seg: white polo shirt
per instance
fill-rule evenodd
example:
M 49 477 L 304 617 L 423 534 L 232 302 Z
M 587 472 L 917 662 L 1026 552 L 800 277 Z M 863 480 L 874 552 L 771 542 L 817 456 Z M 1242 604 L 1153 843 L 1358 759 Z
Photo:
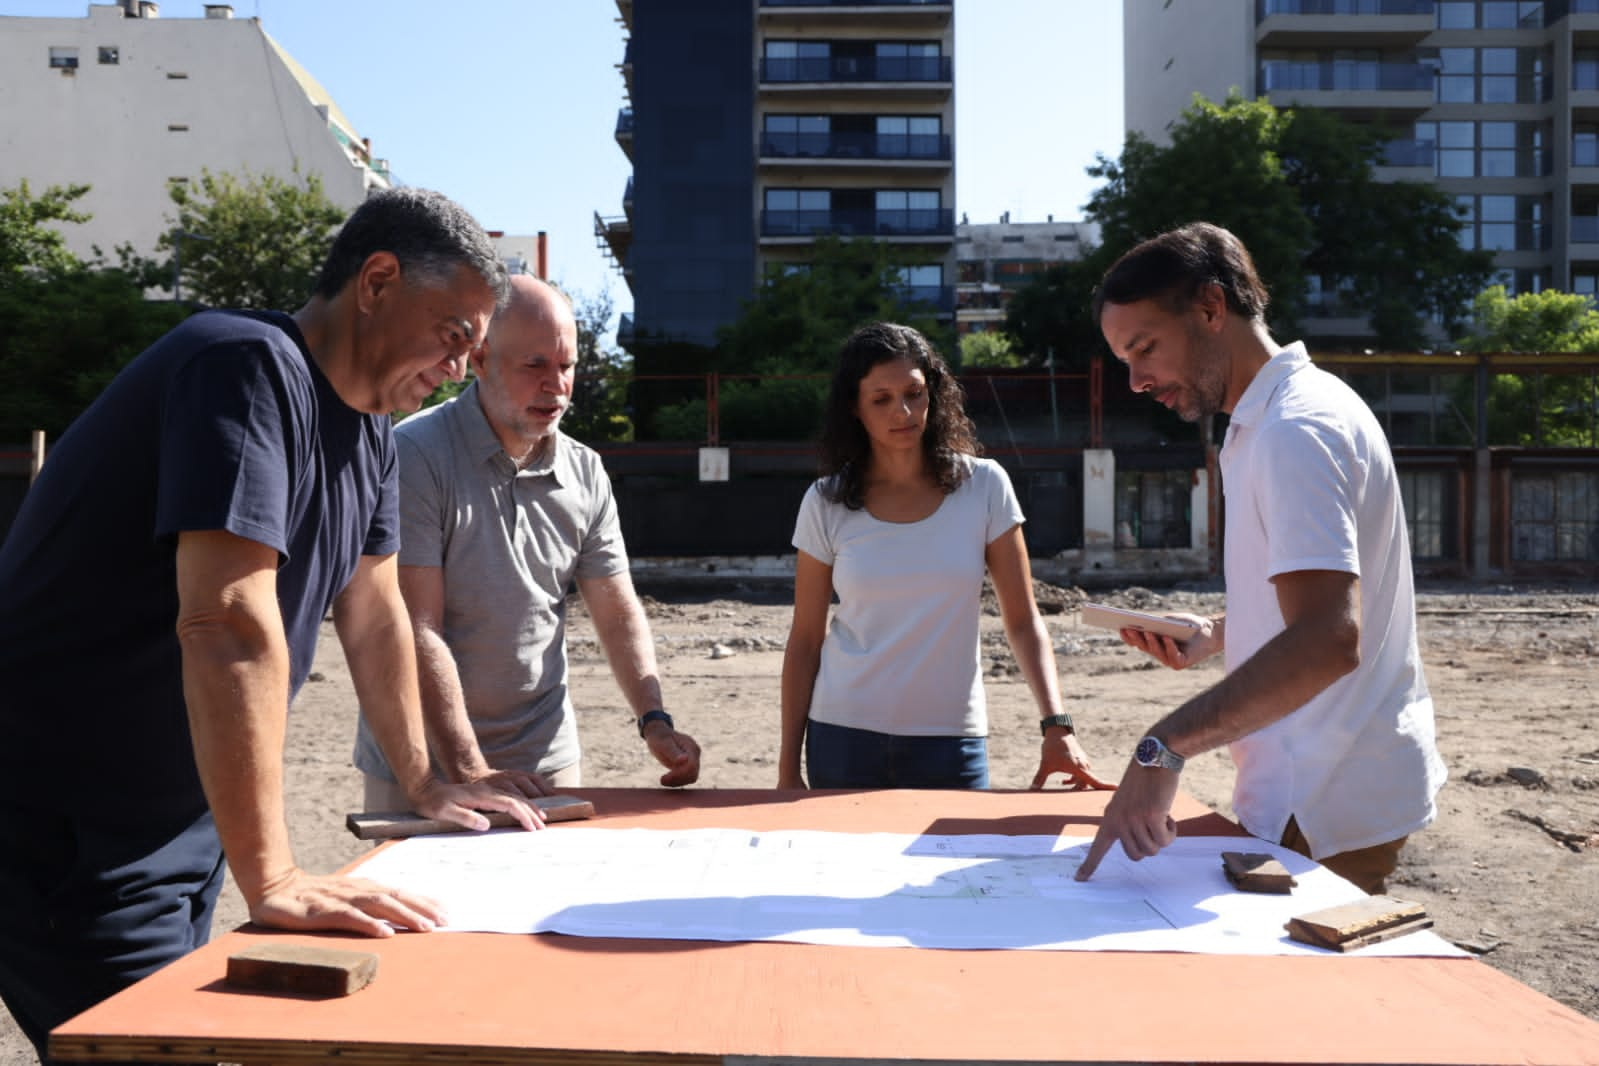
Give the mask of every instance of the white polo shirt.
M 1356 574 L 1360 581 L 1360 665 L 1296 711 L 1230 746 L 1237 771 L 1233 810 L 1247 830 L 1264 839 L 1279 841 L 1292 815 L 1318 858 L 1387 842 L 1423 828 L 1436 817 L 1435 797 L 1447 774 L 1434 740 L 1433 710 L 1417 646 L 1411 561 L 1401 496 L 1389 446 L 1379 423 L 1359 396 L 1338 378 L 1313 366 L 1301 342 L 1283 349 L 1260 370 L 1236 405 L 1220 456 L 1225 501 L 1226 665 L 1231 672 L 1285 628 L 1271 577 L 1296 571 L 1329 570 Z

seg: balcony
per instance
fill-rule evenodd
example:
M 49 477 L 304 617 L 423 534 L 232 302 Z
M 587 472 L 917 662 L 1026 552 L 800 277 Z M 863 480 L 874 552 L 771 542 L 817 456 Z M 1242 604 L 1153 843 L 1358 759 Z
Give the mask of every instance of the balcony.
M 948 87 L 953 81 L 953 61 L 949 56 L 851 56 L 762 58 L 760 68 L 762 84 L 775 85 L 909 84 Z
M 1568 171 L 1569 181 L 1574 185 L 1588 185 L 1599 184 L 1599 141 L 1586 139 L 1573 143 Z
M 634 127 L 634 114 L 631 108 L 624 108 L 619 110 L 615 130 L 615 140 L 631 161 Z
M 760 0 L 758 17 L 763 24 L 775 25 L 804 23 L 810 29 L 835 30 L 848 27 L 858 27 L 864 18 L 879 23 L 891 21 L 896 27 L 941 28 L 949 25 L 953 18 L 953 0 Z
M 602 217 L 596 212 L 594 216 L 594 230 L 597 245 L 624 275 L 628 274 L 627 256 L 631 246 L 632 226 L 630 219 L 613 217 L 609 218 Z
M 806 161 L 851 162 L 895 161 L 948 164 L 952 159 L 951 138 L 946 134 L 886 134 L 867 131 L 835 131 L 831 132 L 766 132 L 762 134 L 760 152 L 763 161 Z
M 1285 48 L 1354 47 L 1391 47 L 1418 43 L 1435 29 L 1434 0 L 1257 0 L 1256 47 Z
M 954 291 L 950 286 L 934 285 L 898 285 L 893 291 L 900 304 L 912 309 L 927 309 L 942 315 L 948 315 L 954 311 Z
M 1570 242 L 1574 245 L 1599 245 L 1599 215 L 1573 215 L 1570 220 Z M 1580 255 L 1578 249 L 1574 248 L 1571 251 L 1572 258 L 1599 259 L 1599 248 L 1582 249 Z
M 762 211 L 761 234 L 763 238 L 807 238 L 825 234 L 853 237 L 893 238 L 898 237 L 954 239 L 953 210 L 948 208 L 923 208 L 919 209 L 781 209 L 767 209 Z
M 1264 60 L 1259 68 L 1259 86 L 1275 107 L 1300 105 L 1339 109 L 1368 109 L 1422 112 L 1434 105 L 1435 70 L 1423 64 L 1399 62 L 1345 62 L 1330 60 L 1316 62 L 1281 60 Z
M 622 200 L 623 212 L 631 220 L 634 197 L 634 177 L 630 175 L 626 184 Z

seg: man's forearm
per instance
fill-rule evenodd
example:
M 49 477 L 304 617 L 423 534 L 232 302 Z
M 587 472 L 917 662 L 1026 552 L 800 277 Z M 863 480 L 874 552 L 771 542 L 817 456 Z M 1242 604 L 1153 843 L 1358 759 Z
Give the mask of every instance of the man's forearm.
M 186 618 L 179 623 L 184 694 L 196 764 L 222 847 L 244 898 L 252 907 L 277 883 L 295 870 L 284 809 L 282 759 L 288 702 L 289 658 L 274 600 L 267 616 L 237 607 L 223 617 Z
M 428 742 L 448 779 L 457 782 L 475 781 L 490 771 L 471 723 L 456 662 L 442 636 L 430 627 L 418 625 L 415 634 L 423 721 Z

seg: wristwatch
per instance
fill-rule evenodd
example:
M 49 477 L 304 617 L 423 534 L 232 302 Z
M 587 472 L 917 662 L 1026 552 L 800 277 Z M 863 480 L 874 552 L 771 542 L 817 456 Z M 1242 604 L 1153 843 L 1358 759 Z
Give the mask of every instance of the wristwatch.
M 1172 751 L 1158 738 L 1146 735 L 1137 744 L 1134 756 L 1136 762 L 1145 767 L 1169 769 L 1181 773 L 1186 760 Z
M 669 729 L 673 728 L 673 720 L 669 714 L 662 709 L 657 708 L 647 711 L 638 717 L 637 724 L 640 737 L 644 738 L 646 727 L 651 723 L 657 721 L 663 721 Z
M 1075 732 L 1072 719 L 1069 715 L 1063 713 L 1043 717 L 1040 722 L 1041 732 L 1047 736 L 1049 728 L 1058 727 L 1065 729 L 1069 735 Z

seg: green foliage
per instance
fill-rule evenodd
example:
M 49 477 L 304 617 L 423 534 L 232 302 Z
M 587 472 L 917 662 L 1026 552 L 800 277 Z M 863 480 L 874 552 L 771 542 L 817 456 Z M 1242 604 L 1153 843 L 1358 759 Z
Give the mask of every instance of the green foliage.
M 145 263 L 125 248 L 118 250 L 120 265 L 86 264 L 66 250 L 62 234 L 51 223 L 80 223 L 90 217 L 71 206 L 89 190 L 87 186 L 51 187 L 35 198 L 24 181 L 16 189 L 0 190 L 0 441 L 23 442 L 34 429 L 57 437 L 93 400 L 121 367 L 184 317 L 184 312 L 170 304 L 145 301 Z
M 1495 285 L 1479 293 L 1473 304 L 1472 331 L 1456 344 L 1462 351 L 1500 353 L 1518 352 L 1539 353 L 1599 352 L 1599 313 L 1586 296 L 1549 290 L 1510 297 L 1504 286 Z M 1591 372 L 1578 374 L 1492 375 L 1488 384 L 1488 441 L 1497 445 L 1592 447 L 1597 385 Z M 1461 381 L 1456 385 L 1457 403 L 1465 403 L 1474 381 Z
M 577 328 L 577 363 L 572 406 L 562 420 L 562 430 L 587 443 L 632 440 L 633 426 L 626 410 L 630 361 L 625 354 L 605 342 L 605 334 L 611 322 L 614 306 L 608 291 L 602 291 L 598 296 L 574 295 L 573 305 Z
M 1382 130 L 1358 126 L 1322 109 L 1277 110 L 1264 100 L 1246 101 L 1235 93 L 1220 105 L 1197 96 L 1172 130 L 1171 144 L 1162 147 L 1134 133 L 1117 161 L 1101 156 L 1087 172 L 1107 182 L 1092 197 L 1086 214 L 1101 225 L 1103 265 L 1148 236 L 1193 221 L 1209 221 L 1230 229 L 1246 244 L 1272 293 L 1270 319 L 1274 330 L 1291 335 L 1315 335 L 1315 320 L 1303 316 L 1309 279 L 1317 278 L 1323 291 L 1342 293 L 1346 314 L 1369 316 L 1376 337 L 1360 340 L 1361 346 L 1410 351 L 1424 345 L 1429 314 L 1454 322 L 1491 272 L 1491 254 L 1461 249 L 1457 237 L 1461 224 L 1450 196 L 1428 183 L 1378 183 L 1373 172 L 1386 138 Z M 1048 334 L 1050 343 L 1066 349 L 1082 342 L 1081 317 L 1071 316 L 1053 326 L 1025 303 L 1013 330 L 1030 352 Z M 1059 295 L 1073 298 L 1081 284 Z
M 48 223 L 59 222 L 82 223 L 91 217 L 71 206 L 90 190 L 88 185 L 49 186 L 38 196 L 32 195 L 27 181 L 23 179 L 15 189 L 0 189 L 0 277 L 27 272 L 46 272 L 74 266 L 78 261 L 66 249 L 63 234 Z
M 745 303 L 741 317 L 720 331 L 718 348 L 707 359 L 671 364 L 659 359 L 647 343 L 634 345 L 641 370 L 659 363 L 677 373 L 705 370 L 740 375 L 758 375 L 760 380 L 724 378 L 718 397 L 720 439 L 799 439 L 813 437 L 819 428 L 821 400 L 843 341 L 858 327 L 874 320 L 895 321 L 919 329 L 948 361 L 954 351 L 953 333 L 937 319 L 935 308 L 906 302 L 901 269 L 919 264 L 910 252 L 867 239 L 843 240 L 830 236 L 817 239 L 806 269 L 770 275 Z M 658 439 L 703 440 L 706 435 L 708 402 L 702 397 L 656 399 L 678 383 L 648 382 L 639 403 L 641 423 Z
M 967 333 L 960 338 L 960 367 L 965 368 L 1015 368 L 1024 365 L 1023 357 L 1007 333 L 997 330 Z
M 178 211 L 173 226 L 158 242 L 158 249 L 173 252 L 181 271 L 181 295 L 207 306 L 295 310 L 309 298 L 318 273 L 346 212 L 327 198 L 320 177 L 295 173 L 291 181 L 269 174 L 213 174 L 206 169 L 196 186 L 185 182 L 169 183 L 169 195 Z
M 818 238 L 807 270 L 771 274 L 744 305 L 742 316 L 719 333 L 719 369 L 741 373 L 831 373 L 841 344 L 857 327 L 874 320 L 896 321 L 921 330 L 941 353 L 951 352 L 952 339 L 931 308 L 909 304 L 903 299 L 899 268 L 917 264 L 904 253 L 878 241 Z
M 1083 259 L 1056 264 L 1016 291 L 1007 304 L 1006 331 L 1012 338 L 1025 366 L 1044 367 L 1053 359 L 1055 368 L 1063 372 L 1084 372 L 1093 358 L 1104 351 L 1104 341 L 1090 313 L 1094 290 L 1110 261 L 1104 245 L 1088 253 Z
M 1587 296 L 1550 290 L 1511 297 L 1504 286 L 1496 285 L 1479 292 L 1472 306 L 1471 332 L 1455 344 L 1460 350 L 1474 352 L 1599 352 L 1599 314 Z
M 169 302 L 146 302 L 138 279 L 117 268 L 97 270 L 78 265 L 0 281 L 0 441 L 24 441 L 31 430 L 44 429 L 51 438 L 58 436 L 99 394 L 120 368 L 184 317 L 185 311 Z

